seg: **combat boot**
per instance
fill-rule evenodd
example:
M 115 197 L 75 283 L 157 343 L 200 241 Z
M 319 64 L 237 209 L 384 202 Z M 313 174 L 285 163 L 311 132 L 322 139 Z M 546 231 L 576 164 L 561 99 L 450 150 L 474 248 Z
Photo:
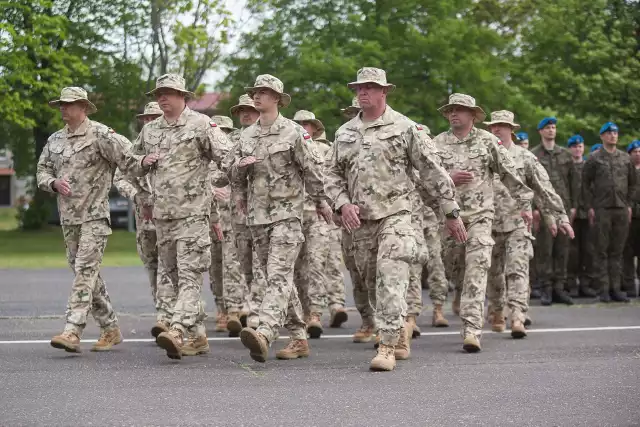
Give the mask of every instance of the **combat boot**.
M 307 332 L 310 338 L 315 339 L 320 338 L 323 332 L 321 321 L 321 314 L 316 312 L 312 312 L 309 317 L 309 321 L 307 323 Z
M 378 349 L 381 341 L 381 336 L 379 332 L 376 335 L 374 345 L 374 349 Z
M 612 291 L 610 295 L 611 296 L 611 300 L 615 302 L 630 302 L 630 299 L 628 298 L 626 293 L 621 291 Z
M 448 327 L 449 325 L 448 321 L 444 316 L 443 310 L 443 306 L 440 304 L 434 304 L 432 319 L 432 326 L 435 327 Z
M 494 332 L 501 333 L 505 331 L 506 327 L 506 323 L 505 318 L 501 311 L 497 312 L 498 311 L 494 311 L 489 313 L 488 317 L 488 321 L 492 326 L 492 331 Z
M 240 320 L 238 312 L 228 312 L 227 319 L 226 328 L 229 332 L 229 337 L 238 337 L 242 328 L 242 324 Z
M 405 326 L 399 331 L 399 339 L 397 344 L 394 350 L 394 356 L 396 360 L 407 360 L 410 356 L 411 337 L 412 337 L 410 324 L 406 323 L 405 322 Z
M 167 355 L 170 359 L 178 359 L 178 360 L 182 358 L 183 337 L 183 333 L 180 329 L 172 328 L 167 332 L 164 332 L 159 335 L 156 340 L 157 344 L 166 351 Z
M 553 302 L 558 303 L 560 303 L 568 305 L 572 305 L 574 304 L 573 300 L 567 292 L 562 289 L 555 289 L 552 294 Z
M 540 299 L 541 297 L 541 293 L 539 289 L 535 288 L 530 290 L 530 299 Z
M 412 338 L 416 338 L 420 337 L 421 333 L 419 326 L 417 324 L 416 320 L 416 316 L 412 315 L 409 315 L 406 317 L 406 321 L 410 327 L 411 334 Z
M 227 331 L 227 315 L 224 313 L 218 312 L 216 315 L 215 332 L 223 332 Z
M 582 297 L 594 298 L 597 297 L 597 293 L 594 289 L 584 286 L 586 287 L 581 287 L 579 290 L 579 296 Z
M 520 339 L 526 337 L 527 333 L 524 324 L 520 320 L 513 318 L 511 320 L 511 334 L 512 338 L 516 339 Z
M 95 343 L 91 350 L 95 352 L 103 351 L 107 351 L 111 349 L 114 345 L 120 344 L 123 340 L 119 326 L 118 327 L 102 330 L 99 340 Z
M 310 353 L 309 349 L 308 340 L 295 340 L 291 339 L 288 343 L 286 347 L 276 352 L 276 359 L 288 360 L 300 358 L 308 357 Z
M 51 339 L 50 345 L 55 348 L 62 349 L 68 352 L 75 353 L 81 353 L 80 342 L 80 338 L 76 333 L 69 331 L 64 331 L 62 334 L 55 336 Z
M 375 371 L 391 371 L 395 368 L 396 362 L 395 355 L 395 351 L 394 347 L 381 343 L 377 351 L 377 355 L 374 357 L 370 363 L 370 370 Z
M 164 332 L 168 332 L 170 328 L 170 323 L 168 322 L 159 321 L 152 327 L 151 331 L 151 335 L 155 338 L 157 338 L 160 334 Z
M 532 324 L 532 320 L 530 316 L 530 315 L 527 314 L 525 315 L 524 326 L 527 328 L 531 326 Z
M 355 333 L 353 336 L 353 343 L 365 343 L 369 342 L 373 339 L 374 335 L 373 327 L 369 325 L 363 324 Z
M 250 350 L 250 356 L 254 361 L 265 363 L 268 355 L 269 344 L 266 338 L 262 334 L 251 328 L 244 328 L 240 334 L 241 341 L 244 346 Z
M 455 315 L 458 316 L 460 315 L 461 295 L 461 293 L 456 290 L 454 294 L 454 299 L 452 303 L 452 310 Z
M 194 356 L 209 353 L 210 349 L 206 334 L 205 335 L 194 333 L 189 335 L 187 341 L 182 348 L 182 356 Z
M 464 340 L 463 343 L 463 349 L 468 353 L 473 353 L 480 352 L 481 350 L 480 341 L 478 337 L 472 334 L 465 334 Z
M 551 306 L 553 301 L 553 295 L 552 289 L 551 287 L 547 287 L 542 290 L 540 300 L 542 306 Z
M 348 320 L 348 315 L 346 311 L 343 307 L 338 307 L 332 310 L 331 309 L 330 328 L 338 328 L 344 323 Z

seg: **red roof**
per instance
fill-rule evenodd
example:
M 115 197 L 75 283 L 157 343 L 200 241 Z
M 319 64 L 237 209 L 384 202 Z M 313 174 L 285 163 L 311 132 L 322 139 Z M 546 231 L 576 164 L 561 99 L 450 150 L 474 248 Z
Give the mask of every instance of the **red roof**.
M 187 104 L 190 109 L 201 112 L 206 111 L 215 110 L 219 102 L 220 101 L 228 97 L 229 95 L 228 93 L 208 92 L 198 98 L 189 100 Z

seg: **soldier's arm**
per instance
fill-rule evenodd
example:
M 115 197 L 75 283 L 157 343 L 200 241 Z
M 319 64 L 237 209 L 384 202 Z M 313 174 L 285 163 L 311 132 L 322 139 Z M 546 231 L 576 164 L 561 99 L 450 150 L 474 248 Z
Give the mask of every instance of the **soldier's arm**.
M 248 172 L 250 167 L 237 167 L 242 154 L 240 144 L 236 144 L 233 150 L 227 156 L 224 161 L 223 167 L 223 171 L 226 171 L 229 179 L 232 192 L 234 196 L 234 203 L 241 203 L 246 204 L 248 197 Z
M 55 192 L 52 186 L 53 182 L 57 179 L 55 173 L 54 164 L 50 157 L 49 144 L 48 142 L 43 149 L 38 162 L 37 167 L 37 173 L 36 175 L 38 188 L 42 190 L 54 193 Z
M 583 199 L 586 209 L 591 209 L 593 197 L 592 192 L 592 186 L 595 176 L 595 163 L 590 155 L 583 168 L 582 181 L 582 195 Z
M 491 155 L 491 166 L 494 173 L 497 173 L 502 183 L 506 186 L 510 193 L 518 203 L 518 206 L 521 211 L 527 211 L 531 209 L 531 202 L 533 198 L 533 191 L 526 186 L 519 178 L 513 161 L 504 147 L 492 140 L 488 144 L 489 151 Z
M 324 176 L 323 169 L 324 161 L 310 136 L 306 133 L 299 133 L 294 145 L 293 150 L 295 160 L 303 172 L 305 191 L 316 203 L 317 206 L 321 206 L 322 202 L 326 201 L 326 197 L 324 187 Z
M 132 177 L 121 172 L 120 169 L 116 169 L 113 179 L 113 183 L 116 187 L 121 195 L 133 201 L 140 190 L 140 187 L 134 184 Z
M 326 169 L 327 173 L 326 175 L 325 190 L 334 211 L 339 212 L 342 207 L 343 206 L 352 202 L 349 196 L 347 181 L 344 171 L 344 167 L 339 158 L 339 135 L 336 135 L 336 139 L 330 151 L 329 165 Z
M 638 188 L 637 175 L 635 169 L 631 160 L 628 164 L 628 191 L 627 198 L 629 207 L 633 206 L 634 201 L 638 199 Z
M 218 168 L 222 168 L 222 163 L 232 148 L 232 144 L 222 130 L 219 129 L 215 123 L 211 122 L 201 138 L 198 139 L 201 151 L 204 156 L 215 163 Z
M 137 155 L 133 153 L 131 143 L 128 139 L 112 130 L 108 130 L 106 134 L 101 135 L 97 138 L 100 154 L 108 161 L 116 166 L 125 173 L 137 176 L 142 176 L 149 172 L 149 168 L 142 166 L 143 155 Z
M 448 214 L 460 207 L 455 200 L 455 186 L 450 176 L 442 166 L 435 146 L 433 142 L 425 132 L 419 132 L 418 125 L 413 125 L 403 134 L 407 144 L 408 155 L 413 167 L 417 169 L 420 173 L 421 185 L 431 199 L 439 200 L 440 208 L 444 214 Z
M 558 222 L 560 223 L 569 222 L 561 197 L 556 193 L 545 169 L 533 155 L 526 157 L 525 166 L 525 171 L 527 180 L 526 184 L 535 194 L 534 200 L 536 205 L 545 217 L 545 222 L 553 220 L 552 224 Z
M 571 158 L 572 163 L 569 174 L 570 179 L 569 182 L 570 186 L 569 190 L 570 194 L 570 204 L 569 209 L 577 209 L 579 205 L 580 199 L 579 193 L 580 185 L 580 177 L 575 164 Z

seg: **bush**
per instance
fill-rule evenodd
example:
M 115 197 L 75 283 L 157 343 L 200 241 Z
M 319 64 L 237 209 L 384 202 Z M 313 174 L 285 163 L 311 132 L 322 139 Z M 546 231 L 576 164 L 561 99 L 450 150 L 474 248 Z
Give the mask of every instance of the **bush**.
M 21 204 L 17 207 L 17 217 L 19 227 L 23 230 L 40 230 L 46 225 L 51 213 L 55 200 L 48 195 L 36 189 L 33 186 L 29 189 L 28 194 L 32 195 L 29 205 Z

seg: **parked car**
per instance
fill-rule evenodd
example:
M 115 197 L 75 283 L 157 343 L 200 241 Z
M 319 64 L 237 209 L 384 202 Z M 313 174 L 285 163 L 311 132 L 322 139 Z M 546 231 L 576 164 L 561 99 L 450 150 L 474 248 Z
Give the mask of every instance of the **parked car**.
M 129 200 L 124 197 L 120 194 L 114 185 L 109 192 L 109 205 L 112 228 L 128 228 L 128 218 Z M 60 225 L 59 210 L 58 212 L 57 204 L 54 204 L 49 222 L 49 224 L 56 225 Z

